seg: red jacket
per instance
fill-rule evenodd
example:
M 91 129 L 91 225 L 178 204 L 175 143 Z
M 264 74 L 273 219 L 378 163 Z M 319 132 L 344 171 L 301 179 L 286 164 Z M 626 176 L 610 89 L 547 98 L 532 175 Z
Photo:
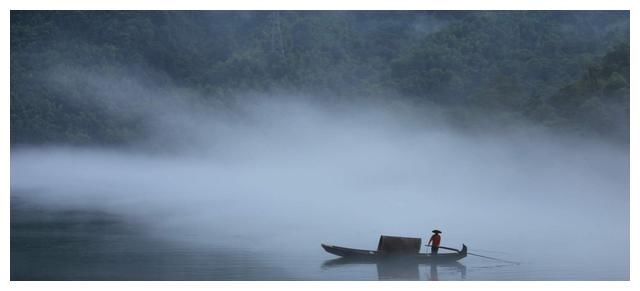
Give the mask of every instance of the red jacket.
M 433 247 L 439 247 L 441 238 L 438 234 L 433 234 L 430 239 L 428 244 L 429 244 Z

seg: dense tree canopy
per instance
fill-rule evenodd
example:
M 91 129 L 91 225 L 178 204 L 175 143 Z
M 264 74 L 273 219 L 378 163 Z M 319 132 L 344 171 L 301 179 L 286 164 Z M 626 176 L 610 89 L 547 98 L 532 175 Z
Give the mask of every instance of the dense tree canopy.
M 403 99 L 418 106 L 443 106 L 463 115 L 507 116 L 511 118 L 525 118 L 547 127 L 582 134 L 592 134 L 628 143 L 629 130 L 629 12 L 600 12 L 402 12 L 268 12 L 141 12 L 11 11 L 11 144 L 58 142 L 65 143 L 127 143 L 144 133 L 144 123 L 132 116 L 111 116 L 104 108 L 111 106 L 124 106 L 91 97 L 89 90 L 66 91 L 58 82 L 51 82 L 51 74 L 62 67 L 79 67 L 88 72 L 118 74 L 124 68 L 154 80 L 168 90 L 188 87 L 221 107 L 228 105 L 232 96 L 248 92 L 272 92 L 311 93 L 336 99 L 372 96 Z

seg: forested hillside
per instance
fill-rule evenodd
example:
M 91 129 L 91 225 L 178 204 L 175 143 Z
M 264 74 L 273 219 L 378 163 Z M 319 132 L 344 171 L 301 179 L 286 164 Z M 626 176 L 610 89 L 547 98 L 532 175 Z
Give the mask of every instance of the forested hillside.
M 629 129 L 629 12 L 401 12 L 137 12 L 11 11 L 11 144 L 63 143 L 121 144 L 144 135 L 145 127 L 136 117 L 110 115 L 105 107 L 122 105 L 97 102 L 88 90 L 69 91 L 50 79 L 61 68 L 81 68 L 86 72 L 115 75 L 127 71 L 154 80 L 162 91 L 189 89 L 216 106 L 231 106 L 233 97 L 248 92 L 302 94 L 311 94 L 330 101 L 369 97 L 404 100 L 417 107 L 441 106 L 471 125 L 477 118 L 493 120 L 497 125 L 512 119 L 525 119 L 568 134 L 592 135 L 628 144 Z

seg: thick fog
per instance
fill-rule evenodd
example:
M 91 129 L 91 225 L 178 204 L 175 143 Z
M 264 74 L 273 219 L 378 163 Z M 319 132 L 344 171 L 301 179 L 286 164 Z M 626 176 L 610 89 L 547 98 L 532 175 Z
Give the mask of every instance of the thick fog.
M 459 247 L 464 243 L 472 249 L 500 250 L 523 262 L 561 258 L 587 263 L 596 261 L 612 268 L 628 269 L 629 243 L 629 148 L 595 140 L 555 135 L 523 124 L 518 130 L 464 131 L 455 129 L 439 118 L 438 110 L 428 113 L 398 102 L 366 101 L 328 105 L 313 100 L 325 96 L 267 95 L 253 94 L 233 98 L 233 114 L 213 102 L 191 103 L 207 98 L 185 90 L 162 91 L 146 79 L 134 76 L 100 76 L 82 72 L 56 72 L 51 81 L 67 85 L 69 90 L 80 90 L 78 83 L 95 99 L 113 103 L 110 114 L 142 117 L 152 134 L 131 147 L 123 148 L 58 146 L 16 147 L 11 152 L 11 195 L 54 209 L 98 209 L 121 215 L 130 221 L 144 225 L 152 235 L 185 243 L 206 244 L 259 251 L 274 248 L 320 251 L 320 242 L 374 250 L 380 234 L 425 237 L 435 228 L 443 230 L 443 246 Z

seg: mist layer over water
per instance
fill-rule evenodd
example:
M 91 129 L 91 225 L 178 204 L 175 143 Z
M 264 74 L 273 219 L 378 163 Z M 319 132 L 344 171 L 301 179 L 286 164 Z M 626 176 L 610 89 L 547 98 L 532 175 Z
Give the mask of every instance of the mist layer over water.
M 375 106 L 342 106 L 331 109 L 308 102 L 282 98 L 267 97 L 246 102 L 243 119 L 231 119 L 212 112 L 177 109 L 159 117 L 147 112 L 151 122 L 157 124 L 157 135 L 182 145 L 170 153 L 151 153 L 143 148 L 123 150 L 93 147 L 35 147 L 13 149 L 11 156 L 11 187 L 13 197 L 31 201 L 49 209 L 99 209 L 142 224 L 154 236 L 189 246 L 212 246 L 268 254 L 285 251 L 300 256 L 311 254 L 317 264 L 333 257 L 320 249 L 320 242 L 375 250 L 379 234 L 424 237 L 435 227 L 443 230 L 443 245 L 458 248 L 463 242 L 471 248 L 504 251 L 508 257 L 539 268 L 564 266 L 584 268 L 581 279 L 629 279 L 629 149 L 595 141 L 565 138 L 526 128 L 499 134 L 463 133 L 438 125 L 424 126 L 417 122 L 413 111 L 384 110 Z M 524 268 L 508 279 L 563 279 L 562 274 L 530 275 Z M 297 278 L 318 278 L 312 274 L 298 274 Z M 603 268 L 607 273 L 594 277 Z

